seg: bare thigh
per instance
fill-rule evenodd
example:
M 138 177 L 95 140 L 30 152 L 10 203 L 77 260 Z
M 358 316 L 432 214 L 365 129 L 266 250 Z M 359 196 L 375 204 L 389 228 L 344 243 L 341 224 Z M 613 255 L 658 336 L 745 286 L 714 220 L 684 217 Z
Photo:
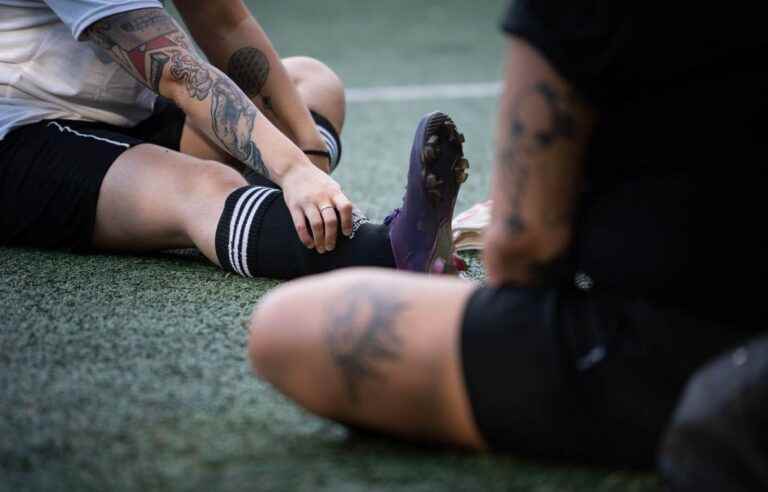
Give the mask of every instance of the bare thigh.
M 127 150 L 113 164 L 103 180 L 100 191 L 94 235 L 94 244 L 97 249 L 117 251 L 146 251 L 195 246 L 212 261 L 217 263 L 214 241 L 216 228 L 226 199 L 232 191 L 246 184 L 243 178 L 232 169 L 220 163 L 202 160 L 151 144 L 142 144 Z
M 255 310 L 251 321 L 250 358 L 257 373 L 299 404 L 322 416 L 350 424 L 415 439 L 454 444 L 484 450 L 485 445 L 475 425 L 464 385 L 459 343 L 464 306 L 476 285 L 465 280 L 449 279 L 371 269 L 358 269 L 319 276 L 286 284 L 269 294 Z

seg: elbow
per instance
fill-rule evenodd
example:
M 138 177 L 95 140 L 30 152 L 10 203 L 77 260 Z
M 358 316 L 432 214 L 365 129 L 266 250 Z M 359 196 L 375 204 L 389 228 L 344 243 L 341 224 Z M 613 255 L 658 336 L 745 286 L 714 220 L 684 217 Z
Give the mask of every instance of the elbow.
M 183 109 L 186 104 L 186 99 L 189 97 L 184 97 L 186 92 L 187 92 L 182 81 L 176 79 L 168 73 L 154 84 L 153 88 L 157 94 L 166 98 L 172 101 L 179 107 Z
M 160 95 L 172 101 L 182 109 L 192 100 L 204 101 L 210 94 L 216 79 L 216 74 L 210 65 L 196 55 L 186 52 L 162 53 L 168 57 L 163 60 L 165 65 L 161 75 L 150 81 L 153 88 Z

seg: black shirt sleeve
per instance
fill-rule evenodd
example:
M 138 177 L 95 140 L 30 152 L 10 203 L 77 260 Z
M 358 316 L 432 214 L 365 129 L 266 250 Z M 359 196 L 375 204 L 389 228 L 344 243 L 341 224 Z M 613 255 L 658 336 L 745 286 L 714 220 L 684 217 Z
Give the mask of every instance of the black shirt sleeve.
M 608 1 L 513 0 L 506 13 L 502 26 L 506 33 L 522 38 L 543 55 L 568 82 L 590 101 L 597 103 L 604 93 L 617 54 L 626 42 L 631 32 L 631 23 L 622 2 Z

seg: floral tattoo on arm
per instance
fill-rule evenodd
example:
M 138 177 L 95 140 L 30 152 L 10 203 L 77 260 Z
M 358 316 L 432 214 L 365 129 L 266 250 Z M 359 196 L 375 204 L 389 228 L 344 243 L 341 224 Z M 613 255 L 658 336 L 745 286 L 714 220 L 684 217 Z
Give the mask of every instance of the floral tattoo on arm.
M 228 78 L 213 68 L 189 48 L 190 44 L 186 35 L 171 17 L 162 9 L 151 8 L 133 11 L 108 17 L 93 24 L 86 32 L 86 36 L 98 46 L 110 53 L 113 59 L 138 80 L 159 94 L 163 77 L 167 70 L 173 80 L 183 83 L 189 97 L 201 102 L 210 101 L 211 127 L 205 129 L 231 155 L 267 178 L 270 174 L 252 137 L 255 122 L 260 113 L 248 96 Z M 253 80 L 247 87 L 255 87 Z

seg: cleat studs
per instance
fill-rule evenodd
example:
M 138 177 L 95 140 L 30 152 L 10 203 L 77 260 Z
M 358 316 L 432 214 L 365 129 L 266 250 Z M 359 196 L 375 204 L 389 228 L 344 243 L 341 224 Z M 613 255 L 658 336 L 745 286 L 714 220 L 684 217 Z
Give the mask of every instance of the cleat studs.
M 428 196 L 433 206 L 437 206 L 437 205 L 440 201 L 442 198 L 442 193 L 437 189 L 432 189 L 428 190 Z
M 425 184 L 427 188 L 427 189 L 431 191 L 437 188 L 440 184 L 438 179 L 436 175 L 434 174 L 430 174 L 426 176 Z
M 422 153 L 422 160 L 425 162 L 430 162 L 436 160 L 437 156 L 436 148 L 430 145 L 428 145 L 423 148 Z
M 454 173 L 455 179 L 458 184 L 464 183 L 468 178 L 469 172 L 468 174 L 469 163 L 466 159 L 462 158 L 455 163 L 454 168 Z
M 444 124 L 448 132 L 448 138 L 449 142 L 454 142 L 458 139 L 458 134 L 457 129 L 455 125 L 451 120 L 447 120 Z

